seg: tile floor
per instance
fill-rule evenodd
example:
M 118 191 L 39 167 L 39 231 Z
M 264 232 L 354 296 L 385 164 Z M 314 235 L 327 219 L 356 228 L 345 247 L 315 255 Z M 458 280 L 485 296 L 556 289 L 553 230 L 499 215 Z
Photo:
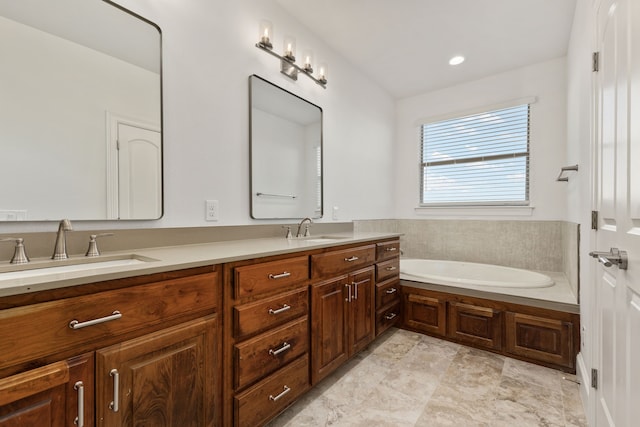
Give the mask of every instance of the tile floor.
M 577 384 L 562 378 L 575 378 L 571 375 L 499 355 L 399 329 L 391 329 L 365 350 L 315 387 L 295 404 L 270 423 L 268 427 L 335 426 L 392 427 L 453 426 L 507 426 L 511 427 L 542 426 L 587 426 Z

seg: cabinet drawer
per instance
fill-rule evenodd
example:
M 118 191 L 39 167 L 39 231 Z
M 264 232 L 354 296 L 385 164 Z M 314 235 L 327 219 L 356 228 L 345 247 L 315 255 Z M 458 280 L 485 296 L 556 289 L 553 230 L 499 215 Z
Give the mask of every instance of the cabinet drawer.
M 312 267 L 312 276 L 314 279 L 321 278 L 326 278 L 350 271 L 373 264 L 375 261 L 375 245 L 370 245 L 347 249 L 332 251 L 322 254 L 312 255 L 311 259 Z
M 234 298 L 238 299 L 256 295 L 268 292 L 274 292 L 280 287 L 288 286 L 303 282 L 309 278 L 309 261 L 308 256 L 297 257 L 234 268 L 235 288 Z
M 376 260 L 381 261 L 401 256 L 400 255 L 400 240 L 394 240 L 392 241 L 377 243 L 376 248 Z
M 380 282 L 381 281 L 391 278 L 399 278 L 399 258 L 393 259 L 376 264 L 376 281 Z
M 236 426 L 262 426 L 286 407 L 309 388 L 309 378 L 308 355 L 304 356 L 242 393 L 236 396 L 234 400 L 234 418 Z
M 400 281 L 396 278 L 392 278 L 376 285 L 376 308 L 380 308 L 400 299 Z
M 377 311 L 376 316 L 376 336 L 380 334 L 386 330 L 390 327 L 397 323 L 400 316 L 400 301 L 398 300 L 397 302 L 381 309 Z
M 308 351 L 309 345 L 308 339 L 309 333 L 307 316 L 301 319 L 287 324 L 275 330 L 268 332 L 234 346 L 235 384 L 236 389 L 242 388 L 273 372 Z
M 234 336 L 238 338 L 266 330 L 279 325 L 308 313 L 308 288 L 305 287 L 300 289 L 280 294 L 274 297 L 263 299 L 257 302 L 241 305 L 234 307 Z
M 14 308 L 0 311 L 0 364 L 0 368 L 18 364 L 77 346 L 95 342 L 99 343 L 105 339 L 127 333 L 186 314 L 216 308 L 219 285 L 219 274 L 213 273 L 170 280 L 55 301 Z M 83 323 L 97 319 L 108 320 L 74 330 L 70 326 L 71 322 L 77 322 L 81 327 Z M 113 315 L 117 310 L 122 317 Z

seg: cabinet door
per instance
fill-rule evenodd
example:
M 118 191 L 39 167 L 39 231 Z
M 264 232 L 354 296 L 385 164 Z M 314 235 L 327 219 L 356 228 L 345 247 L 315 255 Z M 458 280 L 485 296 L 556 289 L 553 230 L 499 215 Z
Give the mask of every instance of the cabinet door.
M 311 336 L 312 374 L 312 384 L 316 383 L 334 370 L 348 359 L 348 348 L 347 325 L 348 315 L 347 311 L 348 286 L 348 276 L 344 275 L 331 280 L 312 285 L 311 292 L 311 306 L 312 328 Z
M 404 326 L 408 329 L 423 332 L 434 335 L 445 336 L 446 332 L 446 300 L 428 291 L 414 289 L 408 290 L 406 294 L 403 287 L 403 295 L 404 299 L 403 312 Z
M 218 358 L 216 354 L 217 318 L 213 315 L 166 329 L 100 350 L 96 354 L 96 409 L 98 424 L 108 426 L 214 426 L 219 405 L 216 398 Z
M 506 312 L 506 352 L 544 362 L 575 369 L 575 356 L 572 331 L 573 331 L 573 324 L 566 321 L 518 313 Z
M 66 401 L 66 386 L 69 381 L 69 366 L 64 360 L 53 364 L 38 368 L 0 380 L 0 427 L 7 427 L 42 426 L 61 427 L 66 425 L 65 405 Z
M 348 302 L 349 310 L 349 355 L 355 354 L 369 344 L 375 338 L 375 311 L 374 307 L 375 297 L 375 270 L 373 266 L 353 273 L 348 277 L 351 285 L 351 297 Z
M 449 317 L 448 321 L 449 333 L 449 337 L 459 342 L 497 350 L 502 350 L 502 312 L 493 308 L 458 302 L 449 302 Z

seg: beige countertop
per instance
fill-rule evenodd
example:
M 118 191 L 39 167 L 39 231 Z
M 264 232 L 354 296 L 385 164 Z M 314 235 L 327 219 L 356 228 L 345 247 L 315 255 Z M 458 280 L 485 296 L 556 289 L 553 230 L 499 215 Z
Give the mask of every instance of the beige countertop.
M 65 261 L 52 261 L 48 259 L 34 259 L 28 264 L 17 266 L 11 265 L 6 261 L 0 264 L 0 297 L 73 286 L 96 282 L 224 263 L 254 258 L 300 252 L 315 249 L 359 243 L 388 238 L 399 237 L 398 233 L 360 232 L 356 233 L 332 233 L 327 236 L 312 236 L 308 238 L 270 238 L 239 240 L 143 249 L 104 253 L 94 259 L 76 255 Z M 48 272 L 46 267 L 74 264 L 83 264 L 87 266 L 97 261 L 96 268 L 88 268 L 80 271 Z M 131 259 L 140 261 L 134 264 L 114 266 L 100 266 L 99 261 Z M 18 270 L 34 270 L 39 269 L 37 276 L 11 278 L 11 272 Z

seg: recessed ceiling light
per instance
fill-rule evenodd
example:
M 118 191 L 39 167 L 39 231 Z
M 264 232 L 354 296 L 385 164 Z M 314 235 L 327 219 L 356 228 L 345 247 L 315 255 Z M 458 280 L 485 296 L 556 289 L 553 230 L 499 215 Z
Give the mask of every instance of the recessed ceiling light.
M 449 64 L 453 66 L 461 64 L 466 59 L 462 56 L 454 56 L 449 60 Z

